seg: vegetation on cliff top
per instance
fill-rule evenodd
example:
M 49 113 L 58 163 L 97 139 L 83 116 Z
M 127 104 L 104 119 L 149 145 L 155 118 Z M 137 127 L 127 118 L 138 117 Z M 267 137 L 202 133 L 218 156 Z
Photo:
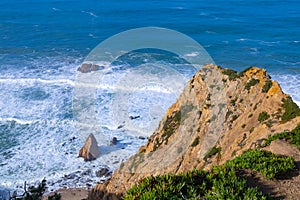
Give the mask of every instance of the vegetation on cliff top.
M 291 131 L 287 131 L 275 134 L 268 137 L 265 141 L 264 147 L 267 146 L 269 146 L 273 140 L 274 141 L 280 139 L 285 140 L 290 143 L 296 145 L 300 150 L 300 124 L 298 124 L 298 126 L 294 129 Z
M 260 192 L 259 192 L 257 188 L 253 188 L 247 187 L 247 183 L 245 179 L 241 177 L 238 177 L 234 169 L 223 166 L 217 166 L 219 167 L 214 167 L 212 171 L 208 172 L 201 170 L 196 170 L 177 175 L 170 175 L 170 174 L 154 177 L 152 176 L 144 179 L 137 185 L 135 185 L 129 190 L 124 198 L 126 200 L 145 199 L 203 199 L 243 199 L 243 197 L 247 197 L 249 199 L 269 199 Z
M 197 198 L 212 199 L 269 199 L 269 197 L 264 195 L 256 188 L 251 188 L 247 186 L 247 182 L 245 178 L 236 174 L 237 169 L 250 169 L 260 173 L 267 178 L 275 178 L 289 170 L 293 169 L 295 165 L 292 157 L 279 156 L 267 151 L 261 150 L 249 150 L 222 166 L 214 166 L 212 170 L 208 172 L 201 170 L 195 170 L 181 174 L 173 175 L 168 174 L 154 177 L 155 176 L 148 177 L 144 179 L 130 189 L 124 198 L 125 200 L 144 199 L 193 199 Z
M 298 116 L 300 116 L 300 109 L 296 103 L 294 103 L 291 97 L 288 97 L 282 100 L 284 109 L 285 109 L 285 113 L 283 114 L 282 118 L 281 118 L 283 122 L 286 122 Z

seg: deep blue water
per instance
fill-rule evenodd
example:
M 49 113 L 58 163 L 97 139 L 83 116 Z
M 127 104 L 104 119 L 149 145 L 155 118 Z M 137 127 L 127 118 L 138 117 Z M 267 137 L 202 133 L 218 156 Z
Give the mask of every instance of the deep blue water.
M 82 141 L 75 144 L 62 145 L 71 135 L 76 135 L 76 131 L 72 126 L 72 98 L 73 82 L 77 68 L 93 48 L 102 41 L 115 34 L 129 29 L 152 26 L 173 29 L 189 36 L 194 39 L 204 47 L 211 56 L 217 65 L 240 70 L 250 66 L 256 66 L 266 68 L 274 78 L 278 80 L 285 92 L 290 93 L 296 102 L 300 102 L 300 34 L 300 2 L 296 0 L 281 1 L 277 0 L 272 1 L 268 0 L 249 1 L 233 0 L 225 1 L 191 0 L 187 2 L 181 0 L 167 1 L 90 0 L 86 1 L 74 0 L 1 0 L 0 5 L 0 143 L 0 186 L 10 187 L 27 179 L 38 179 L 45 176 L 60 177 L 56 172 L 70 173 L 77 170 L 77 168 L 68 169 L 73 165 L 77 166 L 82 164 L 68 153 L 67 164 L 57 163 L 47 163 L 52 154 L 44 156 L 45 148 L 56 155 L 58 160 L 65 160 L 64 153 L 71 152 L 76 153 Z M 106 112 L 105 97 L 101 97 L 100 110 Z M 128 152 L 134 152 L 140 143 L 136 142 Z M 37 143 L 39 147 L 33 155 L 32 149 Z M 132 139 L 124 137 L 124 143 Z M 103 159 L 99 164 L 108 164 Z M 35 162 L 31 161 L 36 157 L 40 158 Z M 24 159 L 25 154 L 30 161 Z M 22 175 L 26 171 L 26 176 Z

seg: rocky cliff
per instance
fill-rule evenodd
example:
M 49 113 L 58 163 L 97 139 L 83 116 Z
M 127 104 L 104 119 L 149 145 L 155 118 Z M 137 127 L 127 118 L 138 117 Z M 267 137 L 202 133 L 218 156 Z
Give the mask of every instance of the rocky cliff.
M 300 121 L 298 107 L 292 101 L 289 95 L 283 93 L 278 83 L 272 80 L 265 70 L 253 67 L 238 73 L 232 70 L 222 68 L 212 65 L 207 65 L 193 76 L 175 103 L 170 107 L 157 128 L 144 146 L 140 148 L 138 152 L 127 161 L 122 163 L 109 182 L 96 185 L 89 195 L 89 199 L 116 199 L 120 197 L 135 183 L 147 176 L 153 176 L 168 173 L 176 174 L 194 169 L 209 169 L 213 165 L 222 164 L 240 154 L 247 149 L 254 148 L 260 144 L 263 138 L 267 138 L 271 134 L 293 129 Z

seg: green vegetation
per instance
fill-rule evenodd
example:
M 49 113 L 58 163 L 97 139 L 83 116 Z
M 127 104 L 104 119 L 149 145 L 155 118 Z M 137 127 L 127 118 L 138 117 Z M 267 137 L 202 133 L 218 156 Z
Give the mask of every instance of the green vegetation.
M 179 127 L 181 119 L 181 111 L 179 110 L 172 114 L 172 116 L 168 116 L 166 121 L 163 127 L 162 133 L 162 137 L 159 139 L 157 136 L 154 142 L 154 146 L 153 151 L 160 147 L 159 146 L 165 142 L 166 145 L 168 142 L 168 138 L 173 134 L 175 130 Z M 188 110 L 188 108 L 185 109 Z
M 216 154 L 220 154 L 221 150 L 221 147 L 217 147 L 215 146 L 211 148 L 205 155 L 203 159 L 204 159 L 206 162 L 208 158 L 210 158 Z
M 292 144 L 296 145 L 299 149 L 300 147 L 300 123 L 297 127 L 290 132 L 286 132 L 278 133 L 268 137 L 269 138 L 265 140 L 265 145 L 263 146 L 268 146 L 270 145 L 272 141 L 279 139 L 283 139 L 287 141 Z
M 246 179 L 241 175 L 238 176 L 235 172 L 241 169 L 249 169 L 260 173 L 268 179 L 276 178 L 294 168 L 295 164 L 294 159 L 291 157 L 280 156 L 264 150 L 247 150 L 241 155 L 221 166 L 214 166 L 213 169 L 208 172 L 201 170 L 194 170 L 182 174 L 174 175 L 151 176 L 144 179 L 130 189 L 124 198 L 126 200 L 145 199 L 143 200 L 158 199 L 270 199 L 270 196 L 265 196 L 255 188 L 248 187 Z M 208 153 L 213 155 L 220 150 L 216 150 L 219 149 L 215 147 L 210 152 L 216 152 L 214 153 Z M 299 134 L 300 125 L 295 129 Z
M 258 79 L 256 79 L 252 78 L 251 80 L 246 83 L 245 88 L 246 89 L 249 91 L 252 86 L 254 86 L 260 82 Z
M 237 80 L 235 79 L 239 78 L 239 76 L 237 72 L 237 71 L 229 69 L 223 69 L 222 73 L 225 75 L 227 75 L 229 78 L 229 80 Z
M 233 115 L 231 121 L 230 120 L 231 123 L 237 119 L 239 117 L 237 115 Z
M 251 134 L 254 130 L 254 127 L 252 127 L 249 131 Z
M 198 145 L 199 143 L 199 139 L 200 139 L 198 135 L 194 140 L 191 146 L 194 147 Z
M 146 178 L 136 185 L 135 185 L 129 190 L 123 200 L 134 200 L 141 199 L 145 200 L 160 199 L 231 199 L 244 199 L 245 197 L 248 199 L 269 199 L 260 192 L 259 192 L 257 188 L 253 188 L 247 187 L 245 179 L 237 176 L 234 169 L 223 166 L 215 167 L 209 173 L 202 170 L 196 170 L 182 174 L 174 175 L 168 175 L 170 174 L 159 176 Z
M 285 173 L 289 170 L 293 169 L 295 165 L 293 157 L 288 157 L 280 156 L 264 150 L 246 150 L 241 156 L 237 157 L 233 160 L 229 161 L 225 164 L 226 166 L 231 167 L 238 169 L 250 169 L 254 171 L 258 172 L 265 176 L 268 180 L 269 179 L 275 178 Z
M 241 77 L 249 70 L 254 67 L 252 66 L 249 67 L 240 72 L 239 75 Z
M 20 196 L 14 195 L 9 199 L 16 200 L 41 200 L 43 195 L 46 190 L 46 181 L 44 178 L 39 185 L 35 187 L 36 186 L 30 186 L 27 191 L 26 183 L 25 181 L 24 190 L 25 190 L 24 194 Z M 56 193 L 55 194 L 48 197 L 48 200 L 59 200 L 61 199 L 61 195 Z
M 261 122 L 262 122 L 270 118 L 270 115 L 266 112 L 264 111 L 260 113 L 258 117 L 258 121 Z
M 300 116 L 300 109 L 297 104 L 293 102 L 291 97 L 288 97 L 282 100 L 283 102 L 283 106 L 285 110 L 285 112 L 282 116 L 282 118 L 281 118 L 283 122 L 286 122 L 296 117 L 296 116 Z
M 246 126 L 246 124 L 244 124 L 240 127 L 245 128 Z
M 267 93 L 272 86 L 272 82 L 273 81 L 270 80 L 266 81 L 264 87 L 263 85 L 262 91 L 263 93 Z
M 231 105 L 234 106 L 235 106 L 236 102 L 238 98 L 239 97 L 235 97 L 235 99 L 232 99 L 230 102 Z

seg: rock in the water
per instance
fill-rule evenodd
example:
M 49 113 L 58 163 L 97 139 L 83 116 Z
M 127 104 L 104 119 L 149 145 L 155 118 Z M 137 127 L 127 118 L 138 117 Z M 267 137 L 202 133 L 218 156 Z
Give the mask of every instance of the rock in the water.
M 110 142 L 110 146 L 118 144 L 117 143 L 117 138 L 115 137 L 114 136 Z
M 83 63 L 77 70 L 83 73 L 86 73 L 99 70 L 103 69 L 105 67 L 97 65 L 88 63 Z
M 83 157 L 85 161 L 91 161 L 96 159 L 100 154 L 100 150 L 99 150 L 97 142 L 93 134 L 90 134 L 86 141 L 84 146 L 80 149 L 79 153 L 79 157 Z
M 104 177 L 102 176 L 107 177 L 111 175 L 111 171 L 107 168 L 103 168 L 101 169 L 96 172 L 96 176 L 99 177 Z

